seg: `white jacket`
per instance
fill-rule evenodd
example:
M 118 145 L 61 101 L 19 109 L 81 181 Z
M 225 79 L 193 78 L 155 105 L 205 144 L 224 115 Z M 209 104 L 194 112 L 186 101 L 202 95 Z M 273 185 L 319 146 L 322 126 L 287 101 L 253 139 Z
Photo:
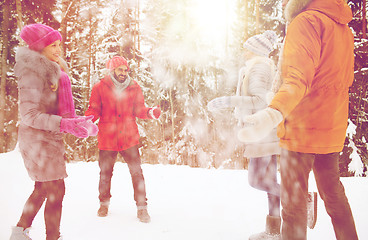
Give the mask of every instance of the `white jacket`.
M 256 56 L 246 62 L 246 66 L 240 69 L 236 96 L 231 97 L 231 103 L 235 108 L 235 116 L 243 126 L 243 117 L 257 112 L 267 107 L 266 96 L 271 89 L 273 81 L 276 75 L 276 67 L 271 59 L 266 57 Z M 276 133 L 276 127 L 267 137 L 256 143 L 250 144 L 246 144 L 244 155 L 249 158 L 259 157 L 271 155 L 280 154 L 279 140 Z

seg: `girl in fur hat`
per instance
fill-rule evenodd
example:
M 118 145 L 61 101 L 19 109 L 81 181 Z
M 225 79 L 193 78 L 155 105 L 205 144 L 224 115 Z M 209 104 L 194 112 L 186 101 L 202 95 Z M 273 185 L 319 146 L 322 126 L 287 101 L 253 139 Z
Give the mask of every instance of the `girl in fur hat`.
M 97 134 L 97 126 L 90 122 L 90 118 L 76 116 L 74 106 L 71 89 L 71 85 L 68 75 L 62 70 L 61 65 L 65 68 L 66 64 L 59 56 L 61 52 L 60 43 L 62 38 L 59 32 L 48 26 L 41 24 L 32 24 L 24 27 L 19 35 L 27 43 L 28 47 L 21 47 L 17 50 L 16 57 L 15 74 L 18 78 L 20 121 L 18 136 L 19 148 L 23 158 L 25 166 L 31 179 L 35 181 L 34 190 L 26 202 L 19 222 L 13 229 L 10 240 L 23 240 L 30 239 L 28 232 L 34 219 L 46 199 L 44 214 L 47 240 L 53 240 L 62 239 L 59 232 L 62 209 L 62 203 L 65 192 L 64 180 L 67 176 L 64 155 L 63 133 L 69 133 L 81 138 Z
M 222 109 L 235 107 L 235 115 L 241 124 L 243 124 L 243 118 L 264 108 L 267 106 L 266 99 L 266 93 L 271 90 L 272 83 L 276 73 L 276 67 L 273 61 L 269 58 L 269 54 L 274 48 L 277 38 L 276 34 L 272 31 L 267 31 L 262 34 L 256 35 L 248 39 L 244 45 L 246 62 L 244 67 L 240 69 L 236 96 L 225 96 L 214 99 L 208 103 L 208 109 L 211 111 Z M 265 137 L 259 142 L 245 145 L 244 156 L 250 159 L 248 167 L 248 180 L 250 185 L 255 188 L 268 193 L 269 213 L 266 219 L 266 231 L 251 236 L 250 239 L 280 239 L 280 226 L 281 222 L 280 213 L 280 186 L 277 180 L 277 157 L 280 153 L 280 149 L 278 145 L 278 139 L 276 135 L 276 128 L 269 135 Z
M 266 31 L 262 34 L 256 35 L 248 39 L 244 45 L 244 52 L 246 60 L 245 67 L 240 69 L 238 83 L 236 92 L 236 96 L 228 96 L 216 98 L 209 102 L 208 107 L 209 111 L 235 107 L 235 115 L 241 124 L 244 125 L 244 119 L 248 116 L 257 112 L 267 107 L 268 98 L 271 97 L 269 93 L 277 91 L 277 87 L 279 77 L 273 61 L 269 57 L 270 52 L 273 51 L 277 38 L 275 32 L 271 31 Z M 266 228 L 264 232 L 258 233 L 250 236 L 249 240 L 274 239 L 280 239 L 280 228 L 281 224 L 280 209 L 280 185 L 277 181 L 277 161 L 281 150 L 279 146 L 279 141 L 275 127 L 267 136 L 265 136 L 257 142 L 247 143 L 245 146 L 244 156 L 250 160 L 248 166 L 248 181 L 251 186 L 267 193 L 268 197 L 269 212 L 266 218 Z M 315 197 L 315 193 L 310 193 L 308 200 L 311 203 L 307 206 L 311 209 L 308 223 L 310 228 L 314 227 L 316 217 L 314 212 L 316 206 Z

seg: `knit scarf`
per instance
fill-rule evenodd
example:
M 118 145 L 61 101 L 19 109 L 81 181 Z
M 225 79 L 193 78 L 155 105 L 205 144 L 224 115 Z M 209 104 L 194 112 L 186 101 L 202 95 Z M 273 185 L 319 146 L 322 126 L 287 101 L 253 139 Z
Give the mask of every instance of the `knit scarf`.
M 72 94 L 71 83 L 69 78 L 67 74 L 63 71 L 61 71 L 59 82 L 58 93 L 58 115 L 63 117 L 70 118 L 76 117 L 74 102 Z
M 114 76 L 113 72 L 110 72 L 109 74 L 112 80 L 117 91 L 117 92 L 121 92 L 125 90 L 129 85 L 131 81 L 130 76 L 129 78 L 129 74 L 127 77 L 125 81 L 123 82 L 122 83 L 117 80 L 116 79 Z

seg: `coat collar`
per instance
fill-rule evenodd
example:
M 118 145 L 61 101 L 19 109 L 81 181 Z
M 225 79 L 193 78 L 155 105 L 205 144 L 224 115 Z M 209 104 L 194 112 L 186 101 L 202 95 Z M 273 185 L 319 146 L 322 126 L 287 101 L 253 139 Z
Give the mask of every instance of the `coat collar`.
M 325 14 L 332 19 L 338 23 L 342 24 L 346 24 L 351 21 L 352 17 L 352 13 L 350 8 L 345 0 L 289 0 L 285 8 L 284 14 L 287 22 L 291 22 L 297 15 L 306 10 L 312 10 L 321 12 Z
M 289 0 L 285 8 L 284 14 L 287 21 L 287 22 L 291 22 L 291 20 L 295 18 L 299 13 L 301 13 L 312 0 Z
M 46 57 L 40 53 L 36 51 L 32 50 L 27 47 L 19 47 L 16 53 L 15 57 L 16 63 L 14 68 L 14 72 L 17 77 L 21 77 L 24 73 L 25 74 L 32 72 L 45 79 L 52 84 L 57 84 L 59 80 L 60 76 L 61 69 L 59 65 L 55 62 L 51 61 Z

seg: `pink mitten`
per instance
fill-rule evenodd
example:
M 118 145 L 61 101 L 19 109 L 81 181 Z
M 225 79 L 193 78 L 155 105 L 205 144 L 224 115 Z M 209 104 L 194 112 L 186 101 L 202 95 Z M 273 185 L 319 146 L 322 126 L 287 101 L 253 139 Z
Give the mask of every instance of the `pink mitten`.
M 90 120 L 88 120 L 84 122 L 79 123 L 79 125 L 85 128 L 86 129 L 87 129 L 89 137 L 90 136 L 96 136 L 98 133 L 98 126 L 92 122 L 92 120 L 88 119 Z M 92 117 L 93 119 L 93 116 Z
M 90 116 L 75 116 L 76 119 L 83 119 L 85 121 L 91 120 L 95 117 L 92 115 L 88 115 Z
M 87 120 L 83 118 L 63 118 L 61 119 L 60 128 L 60 132 L 66 132 L 72 134 L 77 137 L 79 138 L 83 138 L 88 137 L 88 133 L 87 129 L 80 125 L 78 124 Z
M 154 118 L 152 119 L 157 119 L 159 118 L 161 114 L 161 110 L 159 106 L 152 108 L 149 110 L 149 113 L 150 117 Z

